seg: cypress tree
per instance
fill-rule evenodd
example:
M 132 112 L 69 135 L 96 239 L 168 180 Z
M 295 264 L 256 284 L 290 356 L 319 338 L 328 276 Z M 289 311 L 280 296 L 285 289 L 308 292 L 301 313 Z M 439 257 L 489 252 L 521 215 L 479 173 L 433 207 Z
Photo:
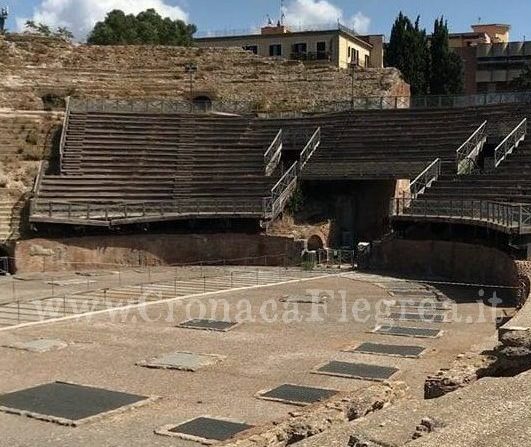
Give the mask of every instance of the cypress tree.
M 431 73 L 429 82 L 430 86 L 430 93 L 434 95 L 445 95 L 462 93 L 463 89 L 463 63 L 460 57 L 451 51 L 449 45 L 449 35 L 447 23 L 442 16 L 435 21 L 433 34 L 432 36 L 430 49 L 431 57 Z

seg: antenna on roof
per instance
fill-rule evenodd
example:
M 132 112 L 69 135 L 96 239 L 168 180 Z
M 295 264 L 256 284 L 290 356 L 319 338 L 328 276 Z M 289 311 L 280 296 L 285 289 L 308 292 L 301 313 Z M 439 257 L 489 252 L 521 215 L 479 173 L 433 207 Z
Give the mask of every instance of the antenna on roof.
M 285 11 L 284 0 L 280 0 L 280 25 L 284 25 L 285 14 L 284 11 Z
M 481 24 L 482 19 L 481 15 L 479 18 L 478 16 L 478 24 Z

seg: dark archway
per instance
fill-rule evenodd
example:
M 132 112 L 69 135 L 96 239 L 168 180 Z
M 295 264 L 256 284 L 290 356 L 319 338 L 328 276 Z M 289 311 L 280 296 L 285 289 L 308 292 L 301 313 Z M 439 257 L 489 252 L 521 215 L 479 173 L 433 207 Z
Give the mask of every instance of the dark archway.
M 200 95 L 202 96 L 197 96 L 193 98 L 194 111 L 198 112 L 208 112 L 212 110 L 212 101 L 209 97 L 205 95 Z
M 319 235 L 313 235 L 308 239 L 307 244 L 307 246 L 308 250 L 313 251 L 317 250 L 325 248 L 324 247 L 324 243 L 322 239 Z
M 0 247 L 0 276 L 4 276 L 7 274 L 12 273 L 12 264 L 9 251 L 4 247 Z

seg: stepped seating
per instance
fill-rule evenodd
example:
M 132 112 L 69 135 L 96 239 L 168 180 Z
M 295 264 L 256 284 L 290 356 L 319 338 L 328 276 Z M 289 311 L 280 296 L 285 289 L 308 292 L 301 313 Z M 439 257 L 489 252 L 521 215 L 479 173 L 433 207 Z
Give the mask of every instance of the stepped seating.
M 476 116 L 454 111 L 398 111 L 368 112 L 337 115 L 334 126 L 336 136 L 335 140 L 325 140 L 308 164 L 303 175 L 305 179 L 314 180 L 325 179 L 402 178 L 414 179 L 430 162 L 437 158 L 442 158 L 444 171 L 451 172 L 455 169 L 456 150 L 477 128 L 482 123 Z
M 259 217 L 263 210 L 263 198 L 267 196 L 276 177 L 265 177 L 264 153 L 273 138 L 268 131 L 255 133 L 248 118 L 230 116 L 130 113 L 70 112 L 66 134 L 60 175 L 45 175 L 39 186 L 35 209 L 37 214 L 44 214 L 51 209 L 82 210 L 85 205 L 95 209 L 116 211 L 123 204 L 138 208 L 140 202 L 146 203 L 158 213 L 160 203 L 169 204 L 176 209 L 210 209 L 217 204 L 237 212 L 239 206 Z
M 438 199 L 442 200 L 461 199 L 487 200 L 507 202 L 531 202 L 531 139 L 527 137 L 516 150 L 514 154 L 510 155 L 494 170 L 481 174 L 474 174 L 463 176 L 443 176 L 428 189 L 424 195 L 423 199 Z
M 3 243 L 11 239 L 17 239 L 20 235 L 20 226 L 23 204 L 18 202 L 13 198 L 4 193 L 0 193 L 0 243 Z

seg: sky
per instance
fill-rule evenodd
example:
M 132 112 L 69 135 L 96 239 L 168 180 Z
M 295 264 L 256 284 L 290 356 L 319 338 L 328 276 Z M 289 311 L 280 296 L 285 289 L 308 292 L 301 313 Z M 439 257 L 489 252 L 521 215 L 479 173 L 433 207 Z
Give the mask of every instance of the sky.
M 512 25 L 511 40 L 531 39 L 531 0 L 284 0 L 284 11 L 287 23 L 294 25 L 318 25 L 340 21 L 361 33 L 382 34 L 388 36 L 393 22 L 400 10 L 413 18 L 420 14 L 422 25 L 430 31 L 436 17 L 443 15 L 447 18 L 451 32 L 470 32 L 470 25 L 476 23 L 506 23 Z M 121 9 L 129 13 L 137 13 L 148 8 L 154 8 L 162 15 L 195 23 L 201 32 L 255 29 L 266 23 L 268 15 L 275 21 L 280 17 L 280 0 L 0 0 L 0 6 L 9 6 L 10 12 L 7 27 L 12 30 L 21 30 L 26 20 L 31 19 L 54 26 L 65 26 L 72 30 L 79 40 L 83 40 L 96 21 L 101 20 L 110 9 Z

